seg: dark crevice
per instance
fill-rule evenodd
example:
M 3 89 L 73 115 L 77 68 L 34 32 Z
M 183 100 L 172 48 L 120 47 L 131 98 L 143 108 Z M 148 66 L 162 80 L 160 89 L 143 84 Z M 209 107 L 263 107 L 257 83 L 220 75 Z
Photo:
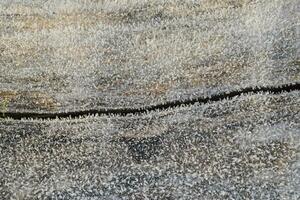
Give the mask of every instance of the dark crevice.
M 1 114 L 0 118 L 11 118 L 17 120 L 24 118 L 41 119 L 71 118 L 77 118 L 83 116 L 99 114 L 100 115 L 108 115 L 115 114 L 121 116 L 125 116 L 129 114 L 143 114 L 152 111 L 159 110 L 163 110 L 176 107 L 181 106 L 191 105 L 197 103 L 205 104 L 206 103 L 220 101 L 225 99 L 229 99 L 243 94 L 254 93 L 252 94 L 263 93 L 268 93 L 275 94 L 294 91 L 300 90 L 300 83 L 295 83 L 291 84 L 287 84 L 278 86 L 258 87 L 249 87 L 242 89 L 234 91 L 228 92 L 224 92 L 207 97 L 201 97 L 193 99 L 184 100 L 180 101 L 180 100 L 169 102 L 162 104 L 148 106 L 141 108 L 136 108 L 104 109 L 94 109 L 68 112 L 48 113 L 21 112 L 8 112 Z

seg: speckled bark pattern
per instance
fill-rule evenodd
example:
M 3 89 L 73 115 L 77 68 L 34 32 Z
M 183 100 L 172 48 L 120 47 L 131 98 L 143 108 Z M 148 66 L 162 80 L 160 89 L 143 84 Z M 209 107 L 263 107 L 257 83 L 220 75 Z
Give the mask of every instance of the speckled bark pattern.
M 251 86 L 263 86 L 292 83 L 300 80 L 299 51 L 299 0 L 254 1 L 250 0 L 203 0 L 199 1 L 143 0 L 119 0 L 115 1 L 85 0 L 54 0 L 50 1 L 40 0 L 1 0 L 0 5 L 0 99 L 3 93 L 15 94 L 9 96 L 9 110 L 14 111 L 53 112 L 100 108 L 116 108 L 141 107 L 171 101 L 216 94 L 222 91 L 229 91 Z

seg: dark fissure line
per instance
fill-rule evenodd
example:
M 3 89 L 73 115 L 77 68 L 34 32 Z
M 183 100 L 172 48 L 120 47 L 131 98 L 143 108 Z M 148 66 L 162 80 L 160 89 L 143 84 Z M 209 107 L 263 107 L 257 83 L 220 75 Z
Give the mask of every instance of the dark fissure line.
M 206 103 L 220 101 L 225 99 L 229 99 L 243 94 L 252 93 L 258 93 L 265 92 L 275 94 L 300 90 L 300 83 L 292 83 L 294 84 L 289 84 L 277 86 L 261 87 L 249 87 L 242 89 L 234 91 L 228 92 L 224 92 L 208 97 L 201 97 L 193 99 L 188 100 L 167 102 L 163 104 L 153 105 L 147 107 L 141 108 L 132 108 L 110 109 L 93 109 L 89 110 L 75 111 L 62 113 L 44 113 L 22 112 L 23 113 L 15 112 L 17 113 L 11 112 L 4 113 L 0 117 L 5 118 L 10 118 L 14 119 L 19 120 L 23 118 L 44 119 L 67 118 L 77 118 L 82 116 L 99 114 L 100 115 L 108 115 L 115 114 L 121 116 L 125 116 L 129 114 L 143 114 L 152 111 L 159 110 L 163 110 L 180 106 L 187 105 L 191 105 L 197 103 L 205 104 Z

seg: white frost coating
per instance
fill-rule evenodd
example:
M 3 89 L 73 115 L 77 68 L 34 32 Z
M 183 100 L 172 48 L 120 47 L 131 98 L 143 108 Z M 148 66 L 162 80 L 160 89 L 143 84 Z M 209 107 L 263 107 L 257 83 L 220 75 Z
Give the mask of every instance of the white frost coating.
M 152 199 L 221 199 L 225 198 L 240 199 L 251 197 L 258 199 L 296 199 L 300 197 L 298 188 L 299 184 L 300 112 L 299 91 L 275 95 L 269 94 L 242 95 L 231 100 L 176 108 L 157 112 L 151 112 L 146 115 L 126 117 L 102 116 L 89 116 L 85 118 L 46 121 L 32 120 L 15 121 L 6 119 L 0 120 L 0 175 L 5 182 L 0 182 L 0 192 L 5 199 L 30 199 L 34 198 L 67 199 L 135 199 L 139 198 Z
M 211 0 L 195 1 L 138 1 L 134 0 L 102 1 L 87 0 L 75 1 L 18 1 L 0 1 L 0 91 L 17 91 L 16 96 L 11 99 L 10 107 L 11 111 L 44 111 L 48 112 L 78 110 L 93 108 L 108 108 L 141 107 L 168 101 L 188 99 L 201 96 L 208 96 L 225 91 L 229 91 L 250 86 L 265 86 L 299 82 L 299 30 L 299 0 L 254 1 L 246 0 L 227 1 Z M 41 95 L 37 98 L 32 97 L 32 93 Z

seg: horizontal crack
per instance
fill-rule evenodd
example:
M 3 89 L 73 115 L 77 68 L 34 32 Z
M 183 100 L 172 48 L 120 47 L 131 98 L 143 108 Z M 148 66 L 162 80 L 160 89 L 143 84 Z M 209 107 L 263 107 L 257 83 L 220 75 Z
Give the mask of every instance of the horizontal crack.
M 201 104 L 212 102 L 220 101 L 226 99 L 232 98 L 243 94 L 252 93 L 268 92 L 274 94 L 286 92 L 292 92 L 290 91 L 300 90 L 300 83 L 295 83 L 291 84 L 287 84 L 278 86 L 260 87 L 249 87 L 242 89 L 234 91 L 228 92 L 224 92 L 208 97 L 201 97 L 193 99 L 185 100 L 181 101 L 177 100 L 178 101 L 167 102 L 163 104 L 153 105 L 147 107 L 141 108 L 132 108 L 110 109 L 95 109 L 78 111 L 53 113 L 45 113 L 23 112 L 6 112 L 1 114 L 0 118 L 11 118 L 17 120 L 19 120 L 23 118 L 42 119 L 71 118 L 77 118 L 81 116 L 92 115 L 98 114 L 101 115 L 105 115 L 116 114 L 120 116 L 125 116 L 129 114 L 142 114 L 151 111 L 159 110 L 163 110 L 180 106 L 185 105 L 191 105 L 197 103 L 203 103 Z

